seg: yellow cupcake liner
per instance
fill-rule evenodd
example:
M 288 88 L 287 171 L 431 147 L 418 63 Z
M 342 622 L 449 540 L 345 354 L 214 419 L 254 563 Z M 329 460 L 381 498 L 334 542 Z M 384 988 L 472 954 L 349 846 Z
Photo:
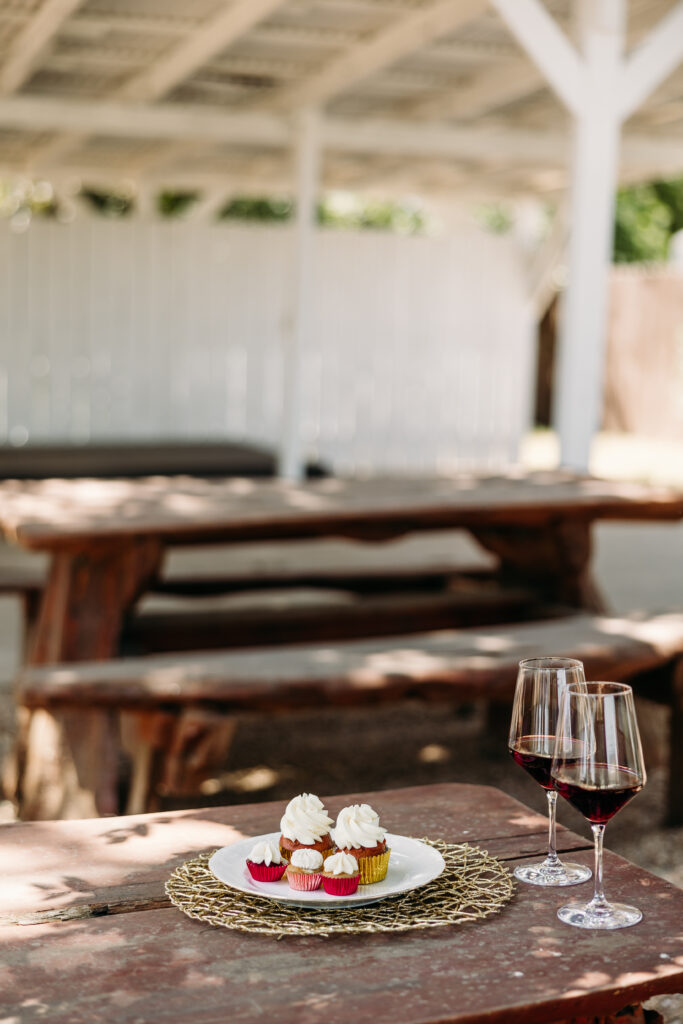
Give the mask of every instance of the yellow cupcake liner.
M 382 881 L 386 877 L 390 855 L 390 850 L 388 849 L 380 854 L 368 857 L 358 857 L 357 860 L 360 871 L 360 885 L 367 885 Z

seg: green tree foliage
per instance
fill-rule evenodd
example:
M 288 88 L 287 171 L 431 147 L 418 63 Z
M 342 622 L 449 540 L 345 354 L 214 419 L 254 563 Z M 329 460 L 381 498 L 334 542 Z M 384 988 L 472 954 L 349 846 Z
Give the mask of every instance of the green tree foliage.
M 157 208 L 161 216 L 168 217 L 178 216 L 183 214 L 192 207 L 199 197 L 199 193 L 192 191 L 185 191 L 181 192 L 177 191 L 164 190 L 158 194 L 156 201 Z
M 219 214 L 219 219 L 265 222 L 278 222 L 287 221 L 292 216 L 293 206 L 291 200 L 285 198 L 263 197 L 258 198 L 244 197 L 236 197 L 226 204 Z
M 672 235 L 683 228 L 683 176 L 675 179 L 620 189 L 617 196 L 615 221 L 614 258 L 616 263 L 665 261 L 668 257 L 669 244 Z
M 332 196 L 319 204 L 317 210 L 317 222 L 327 227 L 384 230 L 410 234 L 423 230 L 425 226 L 424 215 L 416 204 L 406 201 L 361 201 L 348 196 Z M 220 219 L 268 222 L 287 222 L 294 214 L 294 202 L 285 198 L 263 198 L 237 197 L 229 202 L 220 213 Z
M 81 191 L 81 197 L 99 213 L 108 217 L 123 217 L 129 215 L 134 209 L 135 205 L 133 196 L 126 192 L 112 192 L 84 187 Z

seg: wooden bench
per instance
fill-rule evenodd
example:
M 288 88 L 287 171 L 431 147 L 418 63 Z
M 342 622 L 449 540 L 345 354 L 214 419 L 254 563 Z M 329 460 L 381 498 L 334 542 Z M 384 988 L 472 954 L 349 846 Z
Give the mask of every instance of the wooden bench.
M 205 652 L 25 669 L 18 682 L 18 696 L 25 720 L 17 786 L 21 810 L 24 817 L 84 817 L 116 811 L 121 785 L 121 744 L 133 754 L 128 804 L 130 811 L 153 806 L 159 792 L 196 792 L 201 782 L 224 765 L 235 726 L 233 715 L 256 711 L 280 712 L 308 707 L 372 705 L 408 699 L 457 702 L 480 700 L 509 702 L 513 693 L 518 660 L 524 656 L 557 654 L 583 659 L 589 677 L 632 681 L 639 693 L 671 706 L 671 735 L 669 813 L 671 822 L 683 820 L 683 800 L 679 781 L 683 776 L 683 614 L 637 620 L 581 615 L 551 621 L 319 645 L 281 646 L 251 651 Z
M 361 591 L 341 587 L 342 578 L 325 574 L 330 584 L 326 589 L 319 584 L 314 573 L 308 573 L 309 586 L 286 587 L 287 572 L 277 585 L 259 594 L 254 581 L 249 581 L 245 590 L 233 594 L 250 595 L 247 602 L 198 601 L 194 598 L 177 599 L 175 595 L 158 607 L 135 610 L 125 620 L 121 640 L 121 653 L 128 655 L 168 652 L 272 646 L 278 644 L 313 643 L 379 636 L 390 636 L 442 629 L 554 617 L 556 610 L 543 604 L 534 590 L 520 586 L 504 586 L 489 573 L 466 574 L 442 571 L 438 576 L 416 568 L 414 579 L 406 568 L 383 576 L 378 573 L 349 578 Z

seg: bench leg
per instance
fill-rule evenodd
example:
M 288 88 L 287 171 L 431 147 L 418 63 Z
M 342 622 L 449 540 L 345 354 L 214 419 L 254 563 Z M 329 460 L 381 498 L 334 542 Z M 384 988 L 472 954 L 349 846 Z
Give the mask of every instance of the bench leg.
M 667 804 L 667 824 L 674 826 L 683 825 L 683 657 L 674 666 L 671 690 L 669 773 Z
M 56 717 L 49 710 L 38 708 L 27 712 L 20 760 L 20 778 L 16 781 L 21 817 L 25 820 L 68 819 L 118 814 L 119 748 L 116 714 L 98 710 L 62 710 Z
M 131 778 L 126 814 L 144 813 L 158 809 L 160 798 L 165 795 L 194 797 L 205 791 L 202 786 L 224 771 L 237 725 L 236 717 L 205 709 L 188 707 L 177 713 L 154 711 L 122 714 L 122 742 L 131 759 Z
M 116 655 L 123 616 L 158 571 L 163 552 L 159 541 L 133 538 L 128 541 L 99 543 L 80 550 L 65 550 L 54 555 L 36 624 L 28 663 L 39 664 L 109 658 Z M 117 715 L 94 708 L 73 709 L 32 709 L 19 738 L 15 755 L 14 792 L 22 819 L 72 818 L 119 813 L 119 749 Z

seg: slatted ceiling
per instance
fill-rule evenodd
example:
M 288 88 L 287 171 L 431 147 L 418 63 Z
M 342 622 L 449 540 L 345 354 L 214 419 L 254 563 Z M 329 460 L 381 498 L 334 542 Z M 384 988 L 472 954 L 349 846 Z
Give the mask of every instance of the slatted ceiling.
M 284 0 L 278 8 L 184 80 L 161 101 L 240 110 L 267 108 L 271 94 L 313 75 L 358 42 L 382 32 L 407 15 L 425 7 L 429 0 Z M 84 98 L 114 96 L 118 89 L 167 52 L 225 4 L 223 0 L 86 0 L 61 26 L 38 71 L 21 88 L 27 94 Z M 424 46 L 374 74 L 357 80 L 332 98 L 328 109 L 335 115 L 352 118 L 412 116 L 411 105 L 450 95 L 478 76 L 500 70 L 501 60 L 518 59 L 521 51 L 495 12 L 489 10 L 475 21 Z M 538 90 L 508 103 L 503 95 L 498 105 L 477 118 L 477 123 L 542 130 L 567 120 L 550 90 L 540 85 Z M 632 123 L 643 129 L 683 125 L 683 77 L 678 81 L 673 80 Z M 40 0 L 0 0 L 0 57 L 15 35 L 40 5 Z M 629 30 L 632 40 L 638 40 L 676 0 L 630 0 Z M 63 145 L 52 162 L 76 169 L 78 155 L 100 160 L 103 147 L 83 148 L 74 136 L 74 153 Z M 106 148 L 112 166 L 122 169 L 129 154 L 141 154 L 137 145 L 111 138 Z M 217 156 L 211 146 L 192 146 L 218 173 L 229 161 L 229 149 Z M 291 164 L 288 153 L 275 153 L 267 174 L 288 181 Z M 567 27 L 571 0 L 543 0 L 550 13 Z M 410 161 L 416 183 L 441 180 L 437 168 Z M 180 146 L 164 163 L 161 145 L 158 158 L 167 173 L 188 167 Z M 377 164 L 368 153 L 357 162 L 358 180 L 377 178 Z M 344 177 L 343 164 L 333 160 L 325 164 L 328 186 Z M 524 173 L 518 165 L 509 170 L 510 188 Z M 447 120 L 447 114 L 435 110 L 433 118 Z M 458 160 L 458 174 L 466 166 Z M 133 163 L 128 173 L 138 173 Z
M 80 9 L 84 15 L 95 15 L 106 18 L 124 17 L 157 19 L 161 21 L 167 19 L 181 21 L 187 23 L 191 21 L 199 22 L 217 11 L 222 5 L 222 0 L 191 0 L 191 4 L 185 0 L 86 0 Z
M 24 84 L 20 92 L 27 94 L 81 98 L 86 97 L 90 99 L 103 98 L 109 94 L 113 88 L 126 77 L 125 72 L 118 74 L 98 74 L 89 69 L 85 69 L 81 72 L 64 72 L 48 67 L 39 68 Z
M 278 55 L 286 48 L 291 57 L 297 57 L 300 49 L 304 58 L 308 59 L 312 52 L 316 57 L 321 52 L 335 50 L 352 44 L 355 39 L 355 33 L 338 29 L 313 28 L 308 25 L 293 24 L 284 25 L 278 24 L 273 21 L 266 21 L 255 27 L 242 42 L 242 49 L 247 50 L 251 46 Z
M 158 57 L 178 39 L 176 35 L 168 33 L 161 35 L 141 34 L 111 26 L 96 37 L 81 37 L 68 31 L 62 31 L 57 38 L 53 50 L 45 60 L 52 62 L 56 56 L 71 56 L 90 61 L 94 60 L 115 61 L 134 64 Z
M 295 79 L 301 72 L 305 73 L 309 70 L 305 61 L 291 60 L 273 60 L 262 54 L 256 55 L 248 53 L 243 47 L 239 54 L 224 56 L 206 65 L 194 76 L 193 81 L 215 81 L 223 79 L 229 79 L 233 76 L 271 77 L 275 75 L 280 79 Z
M 228 105 L 236 107 L 254 95 L 254 84 L 247 86 L 243 79 L 240 83 L 197 81 L 193 80 L 178 87 L 169 94 L 168 101 L 174 103 L 193 105 Z

